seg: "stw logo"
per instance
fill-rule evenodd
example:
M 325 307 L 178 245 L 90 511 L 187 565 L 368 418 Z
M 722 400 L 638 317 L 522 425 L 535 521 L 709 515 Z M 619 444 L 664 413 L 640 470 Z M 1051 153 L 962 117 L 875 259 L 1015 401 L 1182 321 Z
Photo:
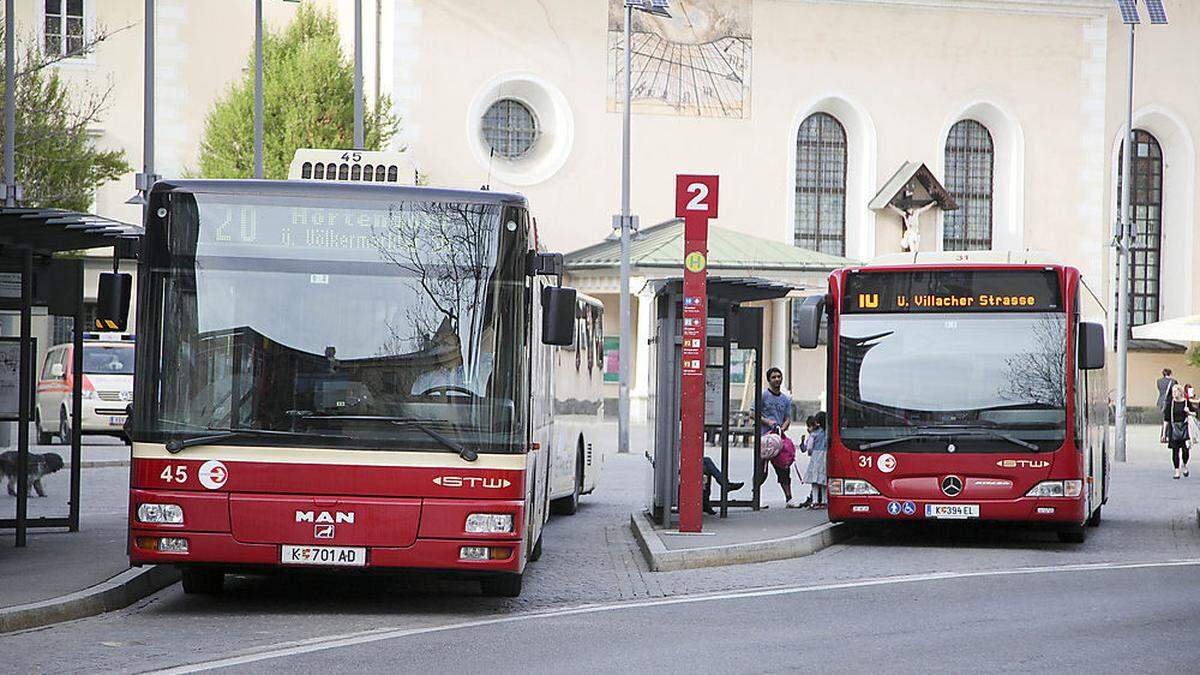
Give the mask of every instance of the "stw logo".
M 878 308 L 879 304 L 879 294 L 858 294 L 858 305 L 860 309 L 867 309 Z

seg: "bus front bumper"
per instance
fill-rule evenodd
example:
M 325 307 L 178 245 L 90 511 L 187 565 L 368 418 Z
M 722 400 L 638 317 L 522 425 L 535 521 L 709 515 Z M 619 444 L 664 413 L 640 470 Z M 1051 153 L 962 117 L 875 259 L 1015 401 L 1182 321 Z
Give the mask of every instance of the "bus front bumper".
M 417 569 L 450 570 L 462 572 L 500 572 L 521 573 L 524 567 L 524 551 L 520 541 L 419 539 L 410 546 L 401 548 L 383 547 L 365 547 L 365 564 L 353 567 L 342 567 L 335 565 L 315 565 L 293 566 L 283 562 L 283 545 L 238 542 L 230 533 L 195 532 L 134 529 L 130 531 L 129 551 L 131 565 L 160 564 L 201 564 L 226 566 L 232 568 L 285 568 L 302 567 L 306 569 L 360 569 L 382 571 L 388 569 Z M 507 550 L 506 557 L 492 560 L 466 560 L 461 557 L 463 547 L 483 547 Z M 187 552 L 167 552 L 150 549 L 151 542 L 165 538 L 186 540 Z
M 829 496 L 829 516 L 831 521 L 867 520 L 878 521 L 931 521 L 935 520 L 1020 522 L 1058 524 L 1078 524 L 1084 520 L 1084 500 L 1080 498 L 1025 497 L 1013 499 L 908 499 L 876 495 L 878 496 Z

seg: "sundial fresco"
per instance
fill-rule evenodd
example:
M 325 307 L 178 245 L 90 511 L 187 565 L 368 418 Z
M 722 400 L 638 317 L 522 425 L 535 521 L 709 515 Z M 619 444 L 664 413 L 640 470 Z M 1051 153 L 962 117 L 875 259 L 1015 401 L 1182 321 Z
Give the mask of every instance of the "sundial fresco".
M 632 107 L 635 112 L 734 118 L 748 118 L 750 114 L 751 36 L 751 0 L 673 0 L 670 6 L 671 18 L 664 18 L 637 11 L 632 14 Z M 609 0 L 608 41 L 609 111 L 621 110 L 624 87 L 624 10 L 622 0 Z

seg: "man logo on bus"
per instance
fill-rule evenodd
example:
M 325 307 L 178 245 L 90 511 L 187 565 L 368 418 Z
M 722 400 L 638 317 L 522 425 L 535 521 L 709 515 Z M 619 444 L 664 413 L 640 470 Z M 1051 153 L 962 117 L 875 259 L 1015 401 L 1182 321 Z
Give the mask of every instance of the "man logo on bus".
M 879 304 L 879 294 L 859 294 L 858 297 L 859 309 L 867 309 L 878 308 Z

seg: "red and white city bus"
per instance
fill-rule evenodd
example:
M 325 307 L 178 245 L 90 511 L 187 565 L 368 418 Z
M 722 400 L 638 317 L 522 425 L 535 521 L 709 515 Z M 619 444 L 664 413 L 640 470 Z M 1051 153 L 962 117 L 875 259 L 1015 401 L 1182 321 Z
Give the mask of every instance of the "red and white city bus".
M 1039 523 L 1056 530 L 1061 541 L 1083 542 L 1087 525 L 1098 526 L 1109 483 L 1107 380 L 1104 368 L 1104 308 L 1075 268 L 1020 254 L 958 252 L 891 256 L 866 266 L 832 272 L 826 296 L 806 299 L 797 315 L 801 347 L 816 347 L 825 317 L 828 359 L 829 513 L 831 521 L 880 520 L 969 519 Z
M 573 513 L 580 493 L 594 488 L 600 462 L 591 449 L 600 407 L 583 405 L 581 414 L 556 416 L 556 389 L 568 390 L 573 401 L 601 401 L 600 377 L 558 366 L 560 344 L 591 352 L 572 338 L 600 329 L 600 305 L 547 278 L 561 274 L 561 257 L 540 253 L 526 200 L 515 194 L 343 182 L 182 180 L 158 182 L 150 196 L 151 218 L 139 257 L 139 337 L 133 417 L 129 549 L 132 564 L 177 563 L 187 593 L 217 593 L 227 572 L 268 572 L 284 567 L 450 570 L 479 578 L 485 595 L 519 595 L 524 565 L 540 556 L 543 525 L 553 504 Z M 591 331 L 577 330 L 580 315 L 590 319 Z

